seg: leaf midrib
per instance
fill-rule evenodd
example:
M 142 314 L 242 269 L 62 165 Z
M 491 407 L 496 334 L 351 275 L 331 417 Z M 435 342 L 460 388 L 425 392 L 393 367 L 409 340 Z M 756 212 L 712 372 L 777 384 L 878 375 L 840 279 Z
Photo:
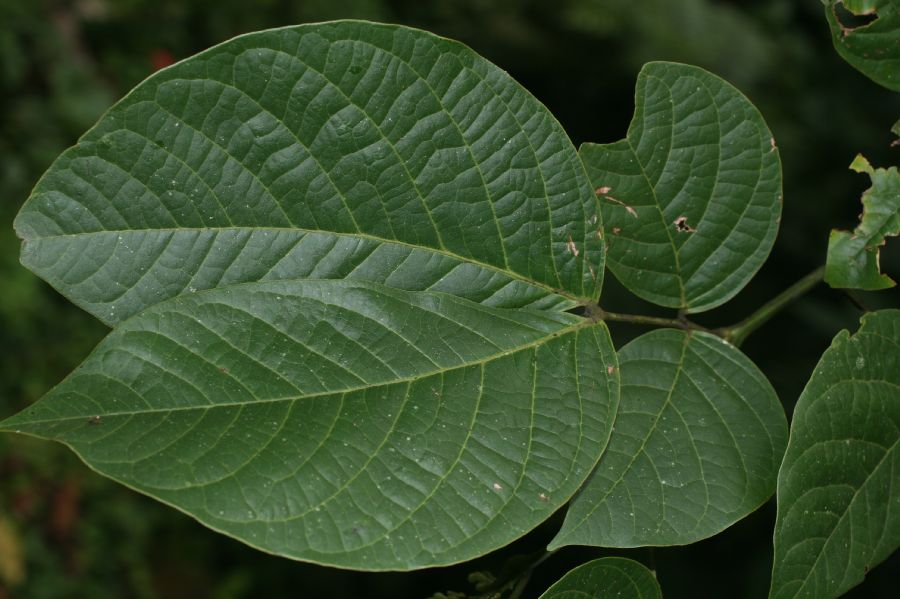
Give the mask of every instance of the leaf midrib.
M 136 416 L 152 414 L 219 409 L 310 399 L 318 397 L 343 395 L 392 385 L 409 383 L 435 375 L 473 366 L 483 365 L 495 360 L 540 346 L 553 339 L 597 324 L 585 319 L 574 324 L 517 347 L 492 354 L 487 357 L 460 363 L 448 368 L 439 368 L 431 371 L 384 382 L 300 395 L 292 395 L 262 399 L 250 402 L 234 402 L 200 406 L 177 406 L 170 408 L 156 408 L 152 409 L 101 413 L 95 415 L 105 417 Z M 21 421 L 19 425 L 33 425 L 59 423 L 82 420 L 95 414 L 84 415 L 47 419 Z M 14 428 L 8 428 L 10 420 L 16 420 L 16 415 L 8 420 L 0 422 L 0 431 L 16 432 Z M 83 375 L 101 375 L 102 373 L 88 372 Z M 83 374 L 76 371 L 72 376 Z
M 340 232 L 300 227 L 256 226 L 221 226 L 217 227 L 168 227 L 137 229 L 110 229 L 34 237 L 20 236 L 24 243 L 33 243 L 57 239 L 74 238 L 95 235 L 119 235 L 131 233 L 168 233 L 209 232 L 216 233 L 230 231 L 270 232 L 283 233 L 291 232 L 316 235 L 326 235 L 356 239 L 363 239 L 383 244 L 392 244 L 405 247 L 415 251 L 429 252 L 442 255 L 466 263 L 471 264 L 508 277 L 514 280 L 533 286 L 574 301 L 584 301 L 592 298 L 575 294 L 563 289 L 553 287 L 526 277 L 514 271 L 506 270 L 470 257 L 465 257 L 445 249 L 414 245 L 404 241 L 388 239 L 366 233 Z
M 622 471 L 618 478 L 609 485 L 602 497 L 596 500 L 594 507 L 575 524 L 571 528 L 573 532 L 581 527 L 604 505 L 607 498 L 623 481 L 637 460 L 644 452 L 646 445 L 650 438 L 656 431 L 658 423 L 665 409 L 671 405 L 672 395 L 680 377 L 688 346 L 692 336 L 687 333 L 681 343 L 680 354 L 674 378 L 668 388 L 666 397 L 647 432 L 641 441 L 639 449 L 632 455 L 627 466 Z M 662 504 L 663 512 L 660 520 L 665 521 L 665 503 Z M 598 465 L 605 456 L 601 455 Z M 566 537 L 573 536 L 570 532 Z M 620 361 L 620 369 L 622 364 Z

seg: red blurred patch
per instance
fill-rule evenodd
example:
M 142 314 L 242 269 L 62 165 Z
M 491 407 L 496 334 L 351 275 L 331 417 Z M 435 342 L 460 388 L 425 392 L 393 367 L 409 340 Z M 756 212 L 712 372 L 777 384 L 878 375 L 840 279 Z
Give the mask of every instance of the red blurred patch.
M 173 55 L 167 49 L 161 48 L 155 48 L 150 53 L 150 60 L 153 70 L 156 71 L 171 65 L 175 62 Z

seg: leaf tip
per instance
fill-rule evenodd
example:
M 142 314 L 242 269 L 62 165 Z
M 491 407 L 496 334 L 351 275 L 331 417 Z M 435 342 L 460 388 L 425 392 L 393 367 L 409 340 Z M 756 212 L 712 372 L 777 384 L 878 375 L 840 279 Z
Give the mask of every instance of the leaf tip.
M 853 161 L 851 163 L 849 168 L 854 171 L 858 173 L 866 173 L 870 175 L 874 174 L 874 170 L 869 161 L 861 154 L 857 154 Z

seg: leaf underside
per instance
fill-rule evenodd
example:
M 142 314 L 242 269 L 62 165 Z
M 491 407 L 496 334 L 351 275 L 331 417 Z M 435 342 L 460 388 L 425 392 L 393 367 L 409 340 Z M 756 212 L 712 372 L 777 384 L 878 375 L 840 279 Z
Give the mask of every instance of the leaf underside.
M 900 4 L 895 0 L 873 0 L 865 2 L 842 0 L 826 0 L 825 5 L 825 14 L 830 28 L 834 46 L 839 55 L 852 66 L 877 83 L 893 91 L 900 91 Z M 844 24 L 838 7 L 848 10 L 851 15 L 861 16 L 866 15 L 874 19 L 862 25 Z
M 621 397 L 615 427 L 608 446 L 594 473 L 572 501 L 562 529 L 550 548 L 574 544 L 608 547 L 662 546 L 688 544 L 716 534 L 756 509 L 772 495 L 787 438 L 785 414 L 770 384 L 752 362 L 738 350 L 715 336 L 662 328 L 644 335 L 620 349 Z
M 236 38 L 155 74 L 131 92 L 50 167 L 16 218 L 23 264 L 114 330 L 74 373 L 32 407 L 1 423 L 0 427 L 66 443 L 92 468 L 263 551 L 306 561 L 364 570 L 405 570 L 463 562 L 506 545 L 552 515 L 594 474 L 572 504 L 556 544 L 684 544 L 715 533 L 757 507 L 771 492 L 785 437 L 784 417 L 768 384 L 743 355 L 710 336 L 672 331 L 653 332 L 623 349 L 632 386 L 619 416 L 619 366 L 606 326 L 565 312 L 600 295 L 607 250 L 613 272 L 642 298 L 696 312 L 726 302 L 754 275 L 771 248 L 780 215 L 780 165 L 771 135 L 753 106 L 728 84 L 698 68 L 666 63 L 651 63 L 639 75 L 635 118 L 624 142 L 575 150 L 553 115 L 504 72 L 459 43 L 403 27 L 346 21 L 269 30 Z M 620 494 L 638 489 L 644 495 L 627 504 Z M 659 404 L 648 421 L 647 397 Z
M 588 562 L 571 570 L 539 597 L 542 599 L 601 599 L 612 597 L 623 599 L 662 599 L 662 594 L 654 573 L 638 562 L 628 559 L 616 557 L 605 557 Z
M 77 304 L 112 326 L 156 302 L 190 291 L 268 279 L 362 279 L 404 289 L 442 291 L 500 307 L 572 307 L 554 292 L 582 300 L 599 297 L 605 251 L 595 232 L 599 217 L 584 169 L 566 134 L 548 111 L 508 75 L 461 44 L 411 28 L 347 21 L 283 28 L 240 36 L 159 72 L 134 89 L 49 168 L 16 219 L 24 264 Z
M 660 305 L 700 312 L 720 305 L 735 295 L 759 269 L 774 244 L 781 213 L 781 167 L 774 139 L 758 111 L 739 91 L 721 79 L 697 67 L 655 61 L 644 66 L 638 77 L 635 96 L 635 113 L 625 139 L 611 144 L 583 144 L 579 150 L 602 210 L 610 271 L 634 294 Z
M 900 174 L 896 166 L 885 169 L 872 167 L 866 159 L 859 154 L 850 166 L 855 171 L 868 174 L 873 185 L 864 192 L 862 198 L 863 210 L 859 225 L 853 232 L 832 230 L 829 240 L 825 276 L 826 283 L 836 288 L 852 288 L 868 290 L 877 290 L 893 287 L 896 283 L 888 276 L 881 273 L 879 263 L 880 247 L 884 245 L 886 237 L 900 235 Z
M 774 537 L 775 554 L 770 598 L 835 598 L 861 582 L 867 572 L 900 547 L 900 449 L 900 310 L 885 310 L 864 315 L 859 331 L 851 336 L 846 330 L 839 333 L 822 357 L 797 404 L 792 423 L 790 439 L 778 481 L 778 512 Z
M 446 294 L 400 291 L 369 283 L 341 281 L 282 281 L 211 290 L 166 301 L 119 325 L 78 369 L 36 405 L 3 423 L 4 428 L 62 441 L 97 471 L 190 514 L 208 526 L 268 552 L 319 563 L 372 570 L 417 568 L 465 561 L 502 546 L 533 528 L 569 499 L 590 472 L 607 441 L 618 399 L 617 378 L 607 372 L 617 362 L 605 326 L 560 313 L 490 308 Z

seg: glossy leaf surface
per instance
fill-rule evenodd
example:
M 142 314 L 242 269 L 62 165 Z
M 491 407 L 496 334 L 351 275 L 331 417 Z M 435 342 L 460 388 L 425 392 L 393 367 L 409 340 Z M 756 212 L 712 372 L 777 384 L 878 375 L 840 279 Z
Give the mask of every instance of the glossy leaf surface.
M 699 68 L 680 64 L 656 62 L 645 65 L 638 77 L 635 96 L 635 113 L 625 139 L 611 144 L 585 144 L 579 149 L 602 209 L 610 270 L 633 293 L 657 304 L 698 312 L 718 306 L 734 296 L 754 275 L 770 252 L 778 227 L 781 210 L 781 168 L 775 142 L 762 117 L 746 97 L 725 81 Z
M 288 27 L 240 36 L 155 74 L 122 100 L 45 174 L 15 221 L 23 241 L 22 262 L 76 303 L 111 325 L 146 307 L 186 292 L 261 280 L 310 278 L 363 279 L 405 289 L 445 291 L 494 306 L 572 306 L 551 291 L 573 298 L 596 298 L 603 280 L 603 242 L 595 236 L 599 215 L 583 166 L 564 131 L 546 109 L 508 75 L 461 44 L 416 29 L 351 21 Z
M 661 599 L 662 595 L 659 585 L 653 573 L 640 563 L 629 559 L 614 557 L 607 557 L 588 562 L 571 570 L 542 595 L 539 599 L 603 599 L 613 597 L 624 599 Z
M 266 551 L 303 560 L 367 570 L 408 569 L 465 561 L 504 545 L 533 528 L 567 501 L 587 477 L 607 442 L 618 400 L 616 358 L 605 327 L 565 313 L 490 308 L 448 294 L 400 291 L 365 282 L 332 281 L 252 283 L 186 295 L 159 304 L 120 324 L 78 369 L 37 404 L 3 423 L 2 427 L 64 442 L 99 472 L 188 513 L 210 527 Z
M 619 411 L 609 445 L 588 482 L 571 503 L 562 529 L 550 547 L 576 544 L 612 547 L 658 546 L 688 544 L 716 534 L 756 509 L 772 495 L 788 435 L 784 411 L 768 381 L 752 362 L 737 349 L 711 334 L 662 329 L 638 337 L 619 351 L 622 387 Z
M 896 284 L 889 276 L 881 273 L 879 260 L 881 247 L 886 241 L 886 237 L 900 235 L 900 173 L 896 167 L 884 168 L 873 168 L 863 156 L 858 155 L 851 165 L 852 170 L 869 175 L 872 185 L 862 195 L 863 210 L 859 224 L 853 232 L 833 230 L 829 239 L 825 279 L 832 287 L 877 290 L 892 287 Z
M 900 368 L 900 310 L 885 310 L 864 315 L 860 328 L 852 337 L 846 330 L 838 334 L 822 357 L 797 404 L 792 422 L 790 439 L 778 482 L 778 513 L 774 538 L 775 550 L 771 598 L 828 598 L 837 597 L 862 581 L 866 573 L 900 546 Z

